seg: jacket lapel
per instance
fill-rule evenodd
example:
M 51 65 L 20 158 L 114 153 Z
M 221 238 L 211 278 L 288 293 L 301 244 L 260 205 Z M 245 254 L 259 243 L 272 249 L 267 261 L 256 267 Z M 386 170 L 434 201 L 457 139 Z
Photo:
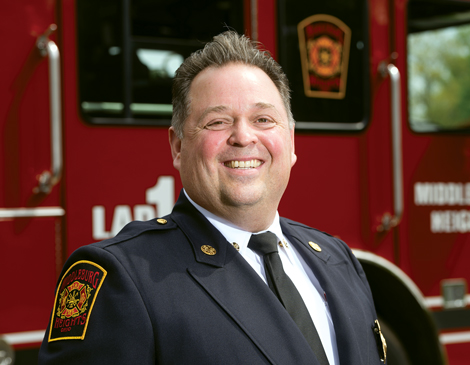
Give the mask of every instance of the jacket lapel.
M 188 272 L 240 327 L 272 364 L 318 364 L 307 342 L 289 315 L 268 287 L 258 275 L 236 250 L 229 244 L 218 230 L 190 204 L 182 193 L 172 213 L 172 218 L 186 235 L 193 248 L 196 262 L 188 268 Z M 212 246 L 215 252 L 202 246 Z
M 328 304 L 334 325 L 339 356 L 341 364 L 360 365 L 370 363 L 365 358 L 367 351 L 363 351 L 370 346 L 368 342 L 370 338 L 364 331 L 361 332 L 358 328 L 364 329 L 364 322 L 368 318 L 363 308 L 363 304 L 357 294 L 356 289 L 348 284 L 356 281 L 351 277 L 355 273 L 350 271 L 350 265 L 347 261 L 347 255 L 338 247 L 333 246 L 331 240 L 326 240 L 324 235 L 312 229 L 307 236 L 300 234 L 306 229 L 300 230 L 292 226 L 297 223 L 281 219 L 282 231 L 302 256 L 314 273 L 326 294 Z M 323 249 L 319 252 L 310 247 L 309 242 L 314 242 Z M 362 326 L 357 326 L 357 322 L 362 322 Z

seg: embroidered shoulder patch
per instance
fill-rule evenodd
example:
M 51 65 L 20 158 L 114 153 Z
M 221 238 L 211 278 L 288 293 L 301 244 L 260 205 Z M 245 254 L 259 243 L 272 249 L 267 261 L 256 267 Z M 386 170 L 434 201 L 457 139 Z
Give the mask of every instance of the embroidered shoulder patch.
M 106 270 L 97 264 L 90 261 L 78 261 L 71 266 L 63 276 L 58 286 L 55 299 L 49 334 L 49 342 L 60 340 L 75 339 L 84 339 L 90 316 L 94 303 L 103 282 L 107 274 Z

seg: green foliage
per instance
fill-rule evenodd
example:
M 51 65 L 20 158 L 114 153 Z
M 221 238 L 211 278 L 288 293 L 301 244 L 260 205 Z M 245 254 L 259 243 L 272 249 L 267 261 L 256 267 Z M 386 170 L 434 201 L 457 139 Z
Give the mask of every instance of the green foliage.
M 470 25 L 454 27 L 412 34 L 408 38 L 409 113 L 411 126 L 416 130 L 439 129 L 457 129 L 470 127 Z

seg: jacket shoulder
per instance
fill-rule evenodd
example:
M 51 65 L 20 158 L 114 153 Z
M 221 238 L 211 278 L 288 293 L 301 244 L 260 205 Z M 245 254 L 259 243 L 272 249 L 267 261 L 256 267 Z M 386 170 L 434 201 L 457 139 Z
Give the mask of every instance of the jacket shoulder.
M 284 225 L 289 227 L 289 231 L 292 236 L 298 239 L 302 242 L 306 243 L 312 241 L 318 244 L 323 245 L 321 244 L 327 245 L 331 249 L 331 253 L 335 252 L 337 254 L 345 255 L 349 257 L 352 256 L 351 250 L 347 244 L 338 237 L 328 233 L 301 223 L 285 218 L 281 218 L 281 226 Z
M 177 227 L 176 223 L 172 220 L 170 216 L 166 216 L 162 218 L 157 218 L 146 221 L 134 221 L 129 223 L 114 237 L 92 244 L 96 247 L 104 248 L 127 241 L 136 238 L 145 234 L 149 232 L 165 232 L 171 230 L 178 228 Z
M 304 224 L 287 218 L 281 217 L 281 221 L 297 229 L 303 229 L 307 232 L 311 231 L 316 232 L 320 234 L 323 234 L 330 237 L 335 238 L 337 238 L 336 237 L 328 233 L 315 228 L 309 226 Z

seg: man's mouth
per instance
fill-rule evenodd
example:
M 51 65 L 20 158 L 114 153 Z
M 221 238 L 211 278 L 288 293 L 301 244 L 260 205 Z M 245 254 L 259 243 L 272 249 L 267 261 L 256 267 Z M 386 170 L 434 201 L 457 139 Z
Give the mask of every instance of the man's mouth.
M 248 169 L 255 168 L 261 165 L 262 161 L 255 159 L 254 160 L 242 161 L 228 161 L 224 163 L 225 166 L 231 168 L 244 169 Z

